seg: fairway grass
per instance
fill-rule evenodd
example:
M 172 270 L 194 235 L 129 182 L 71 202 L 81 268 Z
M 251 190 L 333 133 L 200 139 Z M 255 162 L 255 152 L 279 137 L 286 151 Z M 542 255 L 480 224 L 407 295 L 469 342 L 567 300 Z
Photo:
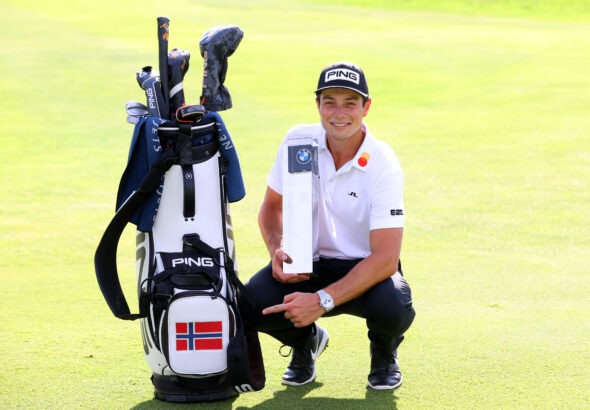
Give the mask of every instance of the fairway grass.
M 124 101 L 145 99 L 134 78 L 143 65 L 157 65 L 156 16 L 167 15 L 171 18 L 170 46 L 188 49 L 192 55 L 184 89 L 191 103 L 200 95 L 202 64 L 197 42 L 207 29 L 217 24 L 237 24 L 245 31 L 243 42 L 229 61 L 227 82 L 235 107 L 222 113 L 239 153 L 247 191 L 246 199 L 232 205 L 240 274 L 245 280 L 268 261 L 255 218 L 265 187 L 265 178 L 283 134 L 295 123 L 318 121 L 312 94 L 320 69 L 330 62 L 349 59 L 365 68 L 373 101 L 367 120 L 373 134 L 391 144 L 404 168 L 406 219 L 402 260 L 414 297 L 417 317 L 398 353 L 405 383 L 395 393 L 366 390 L 369 356 L 365 322 L 355 317 L 320 318 L 331 335 L 330 346 L 318 361 L 316 382 L 298 389 L 282 387 L 279 380 L 289 360 L 278 355 L 279 342 L 261 335 L 267 374 L 267 388 L 227 402 L 198 406 L 206 408 L 308 409 L 431 408 L 582 409 L 590 404 L 590 216 L 590 59 L 590 12 L 583 1 L 528 3 L 528 11 L 513 1 L 481 2 L 442 2 L 430 9 L 426 1 L 411 1 L 403 8 L 375 1 L 360 7 L 325 1 L 168 1 L 164 7 L 157 2 L 45 2 L 0 0 L 0 12 L 6 20 L 0 39 L 1 142 L 0 159 L 0 287 L 3 291 L 0 336 L 0 408 L 42 408 L 151 409 L 180 407 L 153 400 L 149 369 L 143 357 L 138 323 L 116 320 L 108 309 L 95 280 L 92 258 L 100 237 L 113 214 L 117 185 L 127 157 L 132 126 L 125 123 Z M 119 270 L 130 304 L 134 306 L 134 230 L 129 226 L 120 243 Z

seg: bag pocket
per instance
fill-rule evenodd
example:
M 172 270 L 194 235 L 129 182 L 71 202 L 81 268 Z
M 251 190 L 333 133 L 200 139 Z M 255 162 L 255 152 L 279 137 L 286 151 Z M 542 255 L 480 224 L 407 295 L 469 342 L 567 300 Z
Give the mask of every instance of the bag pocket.
M 235 316 L 232 309 L 223 297 L 203 291 L 184 291 L 173 296 L 163 319 L 160 335 L 161 345 L 171 370 L 180 375 L 189 375 L 199 377 L 204 377 L 220 374 L 227 371 L 227 346 L 235 334 Z

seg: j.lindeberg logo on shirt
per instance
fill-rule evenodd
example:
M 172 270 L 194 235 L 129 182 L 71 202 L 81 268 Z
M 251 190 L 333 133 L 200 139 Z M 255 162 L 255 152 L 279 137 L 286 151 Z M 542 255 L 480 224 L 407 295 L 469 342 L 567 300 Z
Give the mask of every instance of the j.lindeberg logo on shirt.
M 356 198 L 358 198 L 357 193 L 353 191 L 351 191 L 351 192 L 347 194 L 350 196 Z

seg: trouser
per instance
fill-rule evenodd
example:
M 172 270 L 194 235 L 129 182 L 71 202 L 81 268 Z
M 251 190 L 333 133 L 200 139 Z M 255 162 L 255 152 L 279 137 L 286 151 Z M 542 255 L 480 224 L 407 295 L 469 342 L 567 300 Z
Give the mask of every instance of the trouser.
M 262 310 L 267 307 L 282 303 L 285 296 L 295 292 L 306 292 L 313 293 L 340 279 L 348 273 L 362 259 L 350 260 L 343 260 L 322 258 L 313 264 L 313 273 L 310 280 L 292 284 L 281 284 L 272 277 L 272 268 L 270 264 L 258 271 L 246 284 L 248 303 L 242 295 L 239 301 L 243 319 L 257 330 L 270 335 L 286 345 L 298 348 L 303 346 L 312 330 L 312 325 L 298 329 L 285 317 L 283 312 L 269 315 L 262 315 Z M 403 339 L 403 334 L 410 326 L 415 316 L 413 307 L 410 287 L 402 275 L 400 266 L 399 271 L 389 278 L 371 288 L 357 298 L 338 306 L 324 315 L 328 317 L 343 314 L 349 314 L 366 319 L 369 340 L 385 351 L 393 351 Z

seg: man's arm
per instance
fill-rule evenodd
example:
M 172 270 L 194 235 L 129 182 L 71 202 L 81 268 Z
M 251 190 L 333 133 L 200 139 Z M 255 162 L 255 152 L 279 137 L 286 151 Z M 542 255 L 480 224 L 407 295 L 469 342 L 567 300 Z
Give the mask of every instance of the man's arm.
M 360 262 L 344 277 L 340 280 L 331 284 L 324 289 L 333 297 L 336 306 L 342 304 L 359 296 L 377 284 L 393 275 L 397 270 L 400 255 L 403 232 L 403 228 L 388 228 L 384 229 L 378 229 L 370 231 L 370 239 L 371 255 Z
M 360 262 L 344 277 L 338 281 L 331 284 L 324 289 L 333 297 L 336 306 L 358 297 L 372 287 L 396 273 L 400 255 L 403 232 L 403 228 L 387 228 L 370 231 L 370 239 L 371 255 Z M 283 303 L 263 310 L 263 314 L 284 312 L 285 317 L 293 322 L 296 327 L 304 327 L 314 322 L 326 312 L 319 304 L 319 296 L 314 293 L 301 293 L 297 292 L 286 296 Z
M 271 258 L 273 273 L 273 277 L 278 281 L 284 283 L 294 283 L 309 279 L 310 275 L 306 274 L 293 275 L 284 273 L 282 267 L 283 262 L 291 263 L 291 258 L 282 250 L 282 229 L 283 225 L 282 214 L 282 196 L 271 188 L 267 187 L 264 199 L 259 210 L 258 221 L 261 234 Z
M 272 189 L 267 186 L 264 198 L 259 210 L 258 217 L 258 223 L 261 234 L 271 258 L 274 256 L 276 250 L 281 247 L 282 235 L 282 196 Z

